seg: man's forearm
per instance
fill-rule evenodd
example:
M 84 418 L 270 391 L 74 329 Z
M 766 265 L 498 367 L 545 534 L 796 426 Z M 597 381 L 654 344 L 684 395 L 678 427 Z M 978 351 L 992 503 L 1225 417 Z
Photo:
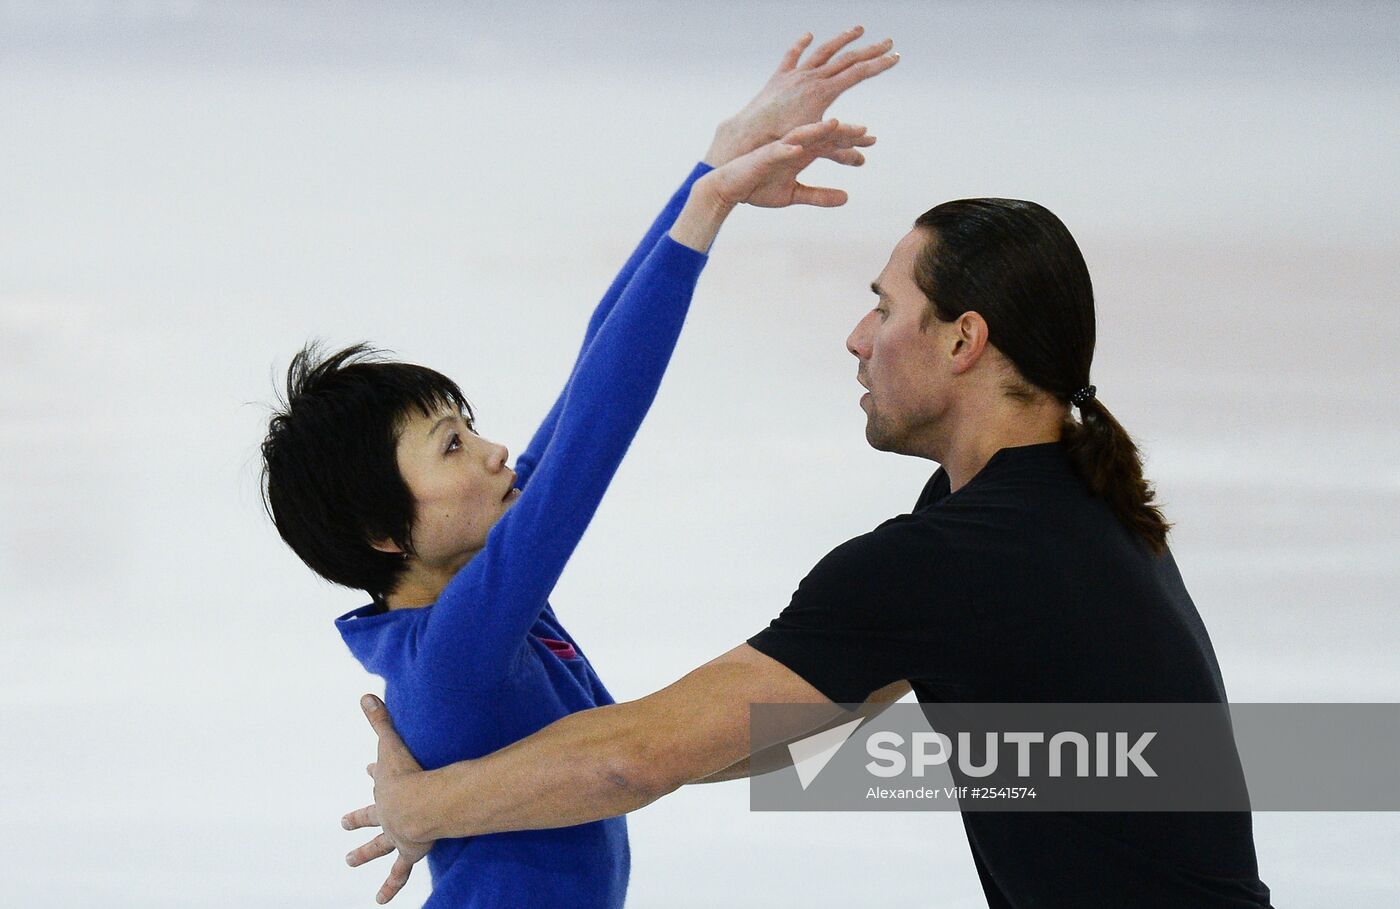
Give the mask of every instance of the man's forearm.
M 854 718 L 867 719 L 878 715 L 890 705 L 911 691 L 910 684 L 904 680 L 899 680 L 873 692 L 867 699 L 863 708 L 853 713 L 837 713 L 825 724 L 803 732 L 800 736 L 762 748 L 751 755 L 735 763 L 703 777 L 689 781 L 696 784 L 724 782 L 764 775 L 793 765 L 793 757 L 789 746 L 793 743 L 837 726 Z
M 505 831 L 570 826 L 616 816 L 638 809 L 688 783 L 730 768 L 751 752 L 750 713 L 753 703 L 806 704 L 779 734 L 757 744 L 760 751 L 823 723 L 811 710 L 840 711 L 815 688 L 781 664 L 744 644 L 692 671 L 672 685 L 639 700 L 576 712 L 495 753 L 426 773 L 419 771 L 381 706 L 365 708 L 381 740 L 375 780 L 375 804 L 345 818 L 350 829 L 376 823 L 396 840 L 420 843 Z
M 406 828 L 414 839 L 428 840 L 516 830 L 570 826 L 616 816 L 638 809 L 677 788 L 684 780 L 670 781 L 648 767 L 644 739 L 634 730 L 641 720 L 632 704 L 606 706 L 570 715 L 531 736 L 483 758 L 450 765 L 417 778 Z

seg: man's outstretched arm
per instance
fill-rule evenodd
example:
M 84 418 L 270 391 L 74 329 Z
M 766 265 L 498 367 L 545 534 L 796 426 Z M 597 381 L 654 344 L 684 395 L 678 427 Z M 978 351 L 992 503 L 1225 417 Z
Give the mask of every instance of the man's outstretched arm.
M 405 750 L 382 703 L 367 696 L 367 714 L 380 740 L 379 760 L 372 766 L 376 804 L 346 815 L 346 827 L 382 826 L 390 837 L 416 843 L 495 832 L 576 825 L 634 811 L 689 782 L 721 771 L 750 755 L 749 708 L 754 703 L 830 704 L 830 716 L 840 711 L 819 691 L 778 662 L 745 644 L 696 669 L 668 687 L 639 700 L 582 711 L 563 718 L 531 736 L 487 756 L 423 773 L 401 763 Z M 353 864 L 386 854 L 393 846 L 377 851 L 372 843 L 352 854 Z
M 413 867 L 436 839 L 514 830 L 572 826 L 634 811 L 688 783 L 735 766 L 751 753 L 820 728 L 845 712 L 808 683 L 778 662 L 745 644 L 696 669 L 667 688 L 639 700 L 587 710 L 564 717 L 535 734 L 487 756 L 424 773 L 396 733 L 382 701 L 368 694 L 361 703 L 378 737 L 378 759 L 367 768 L 374 781 L 375 803 L 347 814 L 341 821 L 346 830 L 378 826 L 384 831 L 346 856 L 354 867 L 398 850 L 398 855 L 377 897 L 386 903 L 404 886 Z M 811 704 L 813 708 L 796 712 L 793 727 L 775 732 L 772 741 L 749 742 L 749 707 L 753 704 Z
M 864 706 L 854 713 L 842 713 L 821 726 L 803 731 L 800 735 L 777 742 L 751 754 L 732 765 L 714 773 L 689 782 L 696 784 L 724 782 L 747 778 L 775 771 L 794 764 L 788 745 L 794 742 L 846 722 L 857 716 L 866 719 L 879 715 L 890 705 L 901 699 L 913 689 L 907 680 L 899 680 L 872 693 L 867 699 Z

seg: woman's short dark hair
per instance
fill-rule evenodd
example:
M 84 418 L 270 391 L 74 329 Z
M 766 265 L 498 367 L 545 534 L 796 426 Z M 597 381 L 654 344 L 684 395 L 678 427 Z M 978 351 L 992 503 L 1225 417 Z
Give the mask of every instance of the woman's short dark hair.
M 294 356 L 286 374 L 286 395 L 270 419 L 267 436 L 261 445 L 263 504 L 282 538 L 308 567 L 328 581 L 367 592 L 380 605 L 405 569 L 403 556 L 374 549 L 371 540 L 390 539 L 407 553 L 412 553 L 413 498 L 399 470 L 396 456 L 398 439 L 414 407 L 425 416 L 453 407 L 473 420 L 472 409 L 456 383 L 436 371 L 420 366 L 387 360 L 382 352 L 360 343 L 323 357 L 313 341 Z
M 929 233 L 914 266 L 914 279 L 930 303 L 923 323 L 934 317 L 949 323 L 968 311 L 976 311 L 987 322 L 990 342 L 1013 364 L 1025 381 L 1067 403 L 1076 391 L 1090 385 L 1090 370 L 1095 344 L 1095 310 L 1090 276 L 1079 247 L 1062 221 L 1042 205 L 1022 200 L 983 198 L 946 202 L 919 216 L 914 226 Z M 1081 405 L 1079 422 L 1067 414 L 1061 437 L 1082 480 L 1108 502 L 1119 519 L 1159 554 L 1165 550 L 1169 525 L 1154 501 L 1155 491 L 1143 476 L 1140 455 L 1130 436 L 1096 397 Z

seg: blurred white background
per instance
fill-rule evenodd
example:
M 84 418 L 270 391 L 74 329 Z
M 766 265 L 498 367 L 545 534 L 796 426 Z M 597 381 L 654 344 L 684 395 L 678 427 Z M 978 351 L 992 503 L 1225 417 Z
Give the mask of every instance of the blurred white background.
M 910 506 L 933 465 L 868 450 L 845 334 L 871 303 L 868 285 L 914 217 L 938 201 L 980 194 L 1036 199 L 1059 214 L 1079 239 L 1097 286 L 1101 337 L 1093 381 L 1144 450 L 1175 529 L 1172 548 L 1210 630 L 1233 701 L 1400 701 L 1400 469 L 1395 356 L 1400 338 L 1400 7 L 1392 3 L 406 3 L 10 2 L 0 3 L 0 548 L 3 903 L 16 907 L 368 906 L 387 865 L 347 870 L 341 857 L 363 838 L 338 829 L 340 813 L 366 802 L 373 739 L 355 700 L 376 685 L 345 651 L 331 620 L 366 598 L 319 582 L 279 541 L 258 500 L 258 443 L 289 356 L 308 338 L 373 342 L 456 377 L 478 410 L 484 432 L 519 451 L 564 378 L 591 307 L 658 207 L 706 148 L 714 125 L 749 99 L 801 31 L 827 36 L 858 22 L 898 43 L 901 65 L 837 103 L 832 114 L 868 124 L 880 139 L 863 171 L 821 166 L 810 175 L 851 191 L 843 210 L 740 211 L 718 241 L 668 380 L 605 505 L 552 599 L 619 699 L 641 697 L 762 628 L 827 549 Z M 632 816 L 632 906 L 984 906 L 959 819 L 951 814 L 754 814 L 739 783 L 687 789 Z M 1400 889 L 1400 817 L 1381 814 L 1256 814 L 1260 871 L 1280 906 L 1393 906 Z M 397 904 L 420 903 L 429 878 L 422 867 Z

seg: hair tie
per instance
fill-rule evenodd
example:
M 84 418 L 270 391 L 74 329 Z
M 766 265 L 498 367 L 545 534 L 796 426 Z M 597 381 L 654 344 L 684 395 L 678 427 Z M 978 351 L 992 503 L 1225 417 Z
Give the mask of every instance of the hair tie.
M 1093 385 L 1088 385 L 1076 391 L 1070 396 L 1070 400 L 1073 405 L 1082 409 L 1089 401 L 1094 399 L 1096 394 L 1096 387 Z

